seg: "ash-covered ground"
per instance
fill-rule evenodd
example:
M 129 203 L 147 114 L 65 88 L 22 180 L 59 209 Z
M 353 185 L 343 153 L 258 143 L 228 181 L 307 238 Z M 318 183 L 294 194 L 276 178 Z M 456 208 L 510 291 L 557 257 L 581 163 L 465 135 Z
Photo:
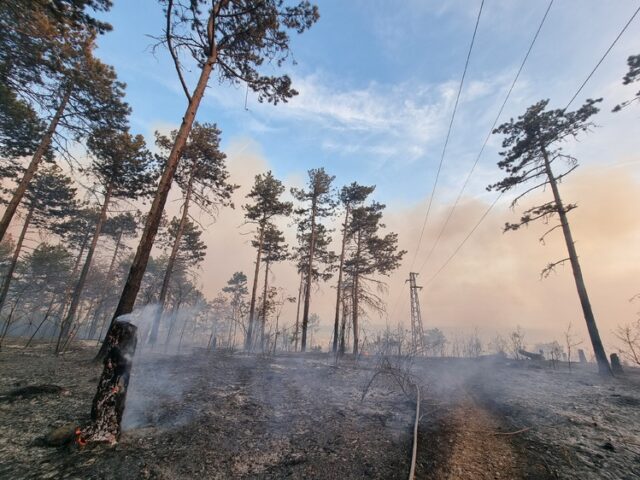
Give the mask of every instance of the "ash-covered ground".
M 361 401 L 362 394 L 376 371 L 376 358 L 336 364 L 326 355 L 294 355 L 269 357 L 197 352 L 174 356 L 146 353 L 135 359 L 121 441 L 114 447 L 43 446 L 41 438 L 59 426 L 86 422 L 101 367 L 90 364 L 94 349 L 86 346 L 54 358 L 43 345 L 26 351 L 10 343 L 0 354 L 0 478 L 205 479 L 251 478 L 348 479 L 354 478 L 407 479 L 409 471 L 415 409 L 413 394 L 405 395 L 392 375 L 378 375 Z M 412 371 L 424 394 L 419 431 L 417 478 L 452 479 L 540 478 L 545 479 L 640 479 L 640 375 L 635 371 L 617 379 L 603 380 L 588 366 L 556 370 L 534 363 L 467 359 L 416 359 Z M 14 396 L 15 389 L 39 385 L 56 385 L 44 392 Z

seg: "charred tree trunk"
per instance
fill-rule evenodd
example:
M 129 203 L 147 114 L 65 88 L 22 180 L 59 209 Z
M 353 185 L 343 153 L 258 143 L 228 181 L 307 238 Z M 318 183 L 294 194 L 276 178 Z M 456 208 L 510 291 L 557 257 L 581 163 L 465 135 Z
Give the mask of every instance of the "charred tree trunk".
M 295 345 L 294 352 L 298 352 L 299 332 L 300 306 L 301 304 L 303 288 L 304 288 L 304 276 L 302 272 L 300 275 L 300 282 L 298 295 L 297 306 L 296 320 L 295 327 Z
M 600 374 L 612 375 L 611 368 L 601 340 L 584 281 L 577 253 L 564 206 L 561 199 L 556 179 L 553 174 L 548 153 L 544 145 L 541 144 L 541 150 L 543 157 L 547 176 L 552 190 L 557 211 L 560 218 L 561 225 L 565 240 L 580 301 L 597 362 Z
M 137 339 L 137 327 L 127 322 L 115 321 L 108 335 L 108 343 L 110 347 L 104 361 L 104 368 L 98 384 L 96 395 L 93 400 L 91 414 L 92 424 L 76 431 L 76 440 L 79 445 L 83 445 L 89 442 L 104 442 L 112 444 L 118 441 L 121 431 L 121 423 L 125 405 L 133 357 L 136 349 Z
M 268 260 L 265 263 L 265 274 L 263 290 L 262 320 L 261 323 L 261 351 L 265 353 L 265 331 L 267 318 L 268 300 L 267 302 L 268 286 L 268 280 L 269 270 L 270 264 Z
M 315 225 L 317 209 L 316 202 L 317 200 L 314 196 L 312 207 L 311 228 L 309 246 L 309 254 L 304 298 L 304 304 L 302 322 L 302 329 L 301 350 L 302 352 L 306 351 L 307 335 L 308 322 L 309 318 L 311 288 L 313 277 L 313 261 L 315 253 L 316 229 L 316 223 Z
M 6 208 L 0 223 L 0 241 L 4 238 L 11 221 L 16 212 L 19 205 L 45 154 L 49 147 L 60 120 L 65 110 L 71 94 L 71 88 L 67 88 L 51 121 L 23 176 Z
M 29 209 L 22 228 L 8 269 L 5 276 L 0 293 L 0 312 L 1 312 L 6 301 L 12 279 L 18 262 L 24 240 L 34 212 L 35 208 L 33 204 Z
M 202 99 L 210 76 L 217 58 L 217 51 L 213 46 L 209 57 L 202 67 L 197 85 L 190 100 L 162 175 L 150 211 L 148 215 L 143 233 L 118 305 L 115 311 L 109 329 L 117 317 L 132 312 L 136 300 L 160 223 L 162 215 L 179 161 L 193 124 L 197 110 Z M 96 358 L 103 358 L 108 349 L 107 339 L 112 337 L 107 335 Z
M 61 325 L 60 332 L 56 347 L 56 353 L 60 352 L 62 339 L 67 337 L 76 315 L 84 287 L 92 262 L 102 228 L 107 216 L 107 211 L 111 197 L 113 185 L 109 184 L 106 189 L 104 201 L 101 210 L 86 257 L 80 276 L 76 284 L 68 311 Z
M 188 213 L 189 205 L 191 198 L 194 178 L 192 173 L 188 183 L 182 211 L 182 215 L 174 241 L 163 280 L 158 302 L 158 308 L 154 320 L 148 342 L 149 344 L 154 345 L 157 341 L 159 328 L 169 290 L 170 282 L 173 271 L 177 258 L 180 249 L 180 245 L 184 231 L 188 218 Z
M 250 351 L 252 350 L 253 332 L 255 320 L 256 299 L 257 295 L 258 281 L 261 259 L 264 236 L 264 221 L 263 224 L 260 228 L 258 245 L 258 249 L 256 257 L 254 276 L 252 288 L 252 294 L 250 303 L 249 320 L 245 342 L 245 350 Z
M 336 290 L 336 300 L 334 324 L 333 343 L 332 349 L 333 353 L 337 353 L 338 347 L 339 325 L 341 300 L 342 286 L 343 268 L 346 248 L 347 226 L 350 209 L 347 205 L 343 227 L 343 232 L 340 257 L 339 261 L 338 278 Z

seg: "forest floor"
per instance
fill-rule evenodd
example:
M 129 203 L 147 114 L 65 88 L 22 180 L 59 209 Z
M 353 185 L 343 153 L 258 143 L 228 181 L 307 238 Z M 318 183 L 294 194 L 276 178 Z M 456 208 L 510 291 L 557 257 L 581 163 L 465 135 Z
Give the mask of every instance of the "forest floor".
M 376 359 L 335 364 L 328 355 L 281 355 L 270 357 L 198 352 L 171 356 L 147 353 L 135 358 L 121 440 L 117 445 L 78 449 L 74 444 L 57 447 L 44 446 L 41 438 L 58 427 L 86 422 L 101 367 L 90 364 L 96 349 L 81 345 L 62 357 L 54 358 L 43 344 L 25 351 L 10 342 L 0 354 L 0 478 L 199 479 L 355 479 L 359 478 L 406 479 L 409 471 L 415 408 L 413 394 L 404 395 L 391 375 L 377 375 L 362 401 L 362 395 L 376 370 Z M 424 395 L 418 434 L 417 479 L 629 479 L 640 478 L 640 375 L 635 371 L 617 379 L 603 380 L 587 366 L 556 370 L 529 362 L 449 359 L 417 359 L 411 370 Z M 57 385 L 47 393 L 14 395 L 17 389 L 37 385 Z

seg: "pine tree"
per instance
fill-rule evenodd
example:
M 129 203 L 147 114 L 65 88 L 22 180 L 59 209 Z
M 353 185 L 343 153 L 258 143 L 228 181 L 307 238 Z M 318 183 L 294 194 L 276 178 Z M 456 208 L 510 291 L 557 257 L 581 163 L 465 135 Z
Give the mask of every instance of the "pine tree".
M 19 235 L 12 258 L 0 288 L 0 312 L 4 306 L 5 302 L 22 249 L 23 243 L 30 227 L 51 229 L 57 224 L 75 213 L 77 208 L 76 195 L 76 190 L 71 179 L 62 173 L 59 167 L 54 165 L 40 171 L 26 195 L 26 207 L 25 220 Z
M 628 85 L 638 81 L 640 81 L 640 54 L 636 55 L 628 56 L 627 62 L 629 69 L 623 78 L 623 85 Z M 615 106 L 613 110 L 615 112 L 619 111 L 623 108 L 636 101 L 640 101 L 640 91 L 638 91 L 633 98 Z
M 300 233 L 308 238 L 308 245 L 306 259 L 307 264 L 304 266 L 305 274 L 304 302 L 302 320 L 301 351 L 306 351 L 307 328 L 309 316 L 311 289 L 313 278 L 314 262 L 319 259 L 316 254 L 318 240 L 322 238 L 326 242 L 326 230 L 322 228 L 321 220 L 334 214 L 336 204 L 331 186 L 335 177 L 327 174 L 323 168 L 308 170 L 309 179 L 306 190 L 293 188 L 291 192 L 295 199 L 304 204 L 303 206 L 295 210 L 299 223 L 298 229 Z M 318 235 L 319 231 L 323 233 L 323 238 Z
M 609 363 L 600 336 L 587 292 L 567 215 L 577 205 L 563 203 L 557 183 L 578 167 L 577 159 L 562 152 L 562 148 L 558 145 L 569 137 L 575 137 L 591 128 L 590 117 L 599 111 L 596 104 L 602 100 L 589 100 L 576 111 L 570 112 L 563 110 L 546 110 L 549 101 L 543 100 L 529 107 L 525 114 L 498 127 L 493 133 L 504 134 L 502 158 L 497 165 L 508 174 L 503 180 L 487 188 L 505 192 L 524 185 L 534 184 L 516 197 L 512 203 L 514 207 L 522 197 L 533 191 L 550 186 L 553 197 L 552 200 L 526 210 L 518 223 L 505 225 L 504 231 L 516 230 L 538 219 L 550 220 L 557 216 L 560 222 L 542 235 L 541 242 L 550 233 L 558 228 L 562 229 L 569 257 L 550 264 L 543 270 L 542 276 L 546 276 L 558 265 L 570 261 L 583 312 L 600 372 L 604 374 L 611 374 Z M 570 167 L 561 174 L 553 174 L 552 165 L 556 160 L 566 161 Z
M 160 248 L 170 251 L 163 277 L 166 281 L 166 272 L 170 262 L 172 266 L 172 280 L 166 286 L 166 297 L 162 306 L 164 307 L 172 290 L 178 298 L 173 301 L 173 309 L 177 310 L 183 301 L 180 297 L 190 290 L 185 279 L 188 272 L 199 265 L 204 260 L 206 253 L 206 244 L 201 240 L 202 231 L 194 222 L 187 219 L 185 223 L 177 217 L 173 217 L 167 227 L 166 231 L 161 232 L 159 242 Z M 159 315 L 154 321 L 148 343 L 153 344 L 157 343 L 159 328 L 161 320 L 162 310 L 160 310 Z M 162 289 L 165 288 L 163 280 Z M 180 234 L 180 240 L 176 240 Z
M 185 226 L 189 220 L 189 206 L 194 202 L 200 209 L 214 215 L 218 208 L 231 205 L 231 195 L 238 186 L 228 183 L 229 174 L 226 168 L 226 155 L 219 150 L 220 138 L 220 132 L 215 125 L 207 124 L 199 124 L 195 122 L 183 151 L 181 160 L 175 175 L 176 182 L 182 190 L 184 201 L 182 207 L 182 215 L 175 235 L 174 244 L 167 266 L 158 302 L 158 312 L 155 319 L 149 342 L 155 343 L 160 320 L 165 303 L 177 253 Z M 164 156 L 160 157 L 164 164 L 177 135 L 177 131 L 173 131 L 170 138 L 156 134 L 158 147 L 162 148 Z
M 155 171 L 151 153 L 147 150 L 145 140 L 141 135 L 133 136 L 128 132 L 109 129 L 97 129 L 90 136 L 87 144 L 92 156 L 92 161 L 87 169 L 95 178 L 103 197 L 100 213 L 87 252 L 84 264 L 72 294 L 70 306 L 63 322 L 56 348 L 58 353 L 63 338 L 67 336 L 74 321 L 102 229 L 107 217 L 107 212 L 112 201 L 119 199 L 136 199 L 140 196 L 148 194 L 155 179 Z
M 332 349 L 335 354 L 338 349 L 340 310 L 342 302 L 343 283 L 342 285 L 344 263 L 347 244 L 347 231 L 352 210 L 365 202 L 367 197 L 375 190 L 375 186 L 363 186 L 354 182 L 349 185 L 343 186 L 339 195 L 339 203 L 344 211 L 344 219 L 342 225 L 342 232 L 341 249 L 338 266 L 338 279 L 336 287 L 336 303 L 334 321 L 334 328 Z
M 261 350 L 265 352 L 265 327 L 268 320 L 269 309 L 269 286 L 268 284 L 270 269 L 273 263 L 284 261 L 289 258 L 288 246 L 285 242 L 283 232 L 270 222 L 265 229 L 262 244 L 263 260 L 265 268 L 262 301 L 260 333 Z M 258 243 L 254 240 L 252 244 L 254 248 L 258 248 Z
M 159 42 L 169 50 L 188 103 L 182 122 L 164 168 L 127 281 L 113 318 L 132 311 L 159 226 L 164 208 L 173 179 L 210 77 L 215 67 L 220 81 L 235 84 L 245 83 L 250 90 L 258 93 L 258 99 L 276 104 L 295 95 L 289 76 L 267 76 L 259 72 L 265 60 L 280 67 L 290 54 L 288 29 L 301 33 L 312 26 L 319 17 L 317 7 L 311 5 L 306 0 L 289 7 L 281 0 L 266 0 L 250 4 L 227 0 L 160 0 L 165 7 L 166 28 Z M 200 69 L 199 78 L 192 92 L 189 88 L 182 74 L 181 55 L 185 52 L 190 55 Z
M 93 56 L 96 34 L 107 29 L 107 25 L 96 21 L 82 11 L 86 5 L 108 8 L 108 2 L 61 2 L 53 8 L 49 2 L 34 1 L 30 2 L 10 2 L 0 8 L 0 27 L 7 24 L 20 25 L 21 29 L 8 28 L 13 31 L 0 39 L 0 75 L 13 94 L 24 101 L 33 103 L 32 107 L 49 114 L 50 118 L 37 146 L 12 195 L 0 222 L 0 240 L 4 237 L 11 221 L 30 183 L 44 158 L 54 145 L 63 156 L 67 154 L 63 146 L 67 140 L 79 140 L 84 138 L 93 130 L 100 127 L 123 128 L 130 108 L 123 101 L 124 85 L 117 81 L 114 70 Z
M 349 278 L 351 297 L 351 319 L 353 327 L 353 352 L 356 356 L 359 351 L 359 315 L 365 307 L 372 308 L 381 312 L 384 308 L 384 304 L 378 293 L 385 287 L 385 283 L 373 277 L 377 275 L 383 275 L 387 276 L 394 270 L 398 268 L 406 251 L 398 251 L 397 242 L 397 234 L 391 233 L 381 236 L 379 231 L 386 227 L 381 222 L 384 205 L 374 202 L 370 205 L 357 207 L 352 209 L 351 216 L 347 229 L 348 250 L 344 263 L 344 271 Z
M 255 183 L 247 197 L 254 203 L 244 205 L 246 223 L 256 224 L 256 232 L 253 243 L 257 251 L 255 264 L 255 268 L 250 303 L 249 320 L 245 342 L 245 349 L 251 350 L 253 343 L 253 333 L 255 320 L 258 280 L 263 251 L 266 230 L 276 217 L 290 215 L 292 208 L 292 202 L 284 202 L 279 200 L 285 189 L 281 182 L 274 177 L 271 171 L 264 174 L 260 174 L 255 177 Z
M 227 281 L 227 285 L 222 290 L 225 294 L 229 295 L 229 302 L 231 309 L 231 320 L 229 323 L 227 343 L 228 348 L 235 346 L 236 340 L 237 326 L 241 325 L 246 336 L 246 330 L 247 326 L 242 322 L 247 312 L 248 308 L 246 297 L 248 293 L 247 282 L 247 276 L 242 272 L 235 272 L 231 278 Z

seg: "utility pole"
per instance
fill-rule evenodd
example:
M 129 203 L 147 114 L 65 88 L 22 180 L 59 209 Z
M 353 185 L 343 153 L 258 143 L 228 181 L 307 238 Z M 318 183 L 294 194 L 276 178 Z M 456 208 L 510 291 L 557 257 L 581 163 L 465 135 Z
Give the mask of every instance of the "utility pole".
M 423 355 L 425 350 L 424 339 L 424 332 L 421 315 L 418 293 L 423 287 L 416 284 L 416 278 L 419 274 L 411 271 L 409 279 L 405 281 L 410 283 L 411 320 L 412 348 L 413 353 L 419 354 Z

